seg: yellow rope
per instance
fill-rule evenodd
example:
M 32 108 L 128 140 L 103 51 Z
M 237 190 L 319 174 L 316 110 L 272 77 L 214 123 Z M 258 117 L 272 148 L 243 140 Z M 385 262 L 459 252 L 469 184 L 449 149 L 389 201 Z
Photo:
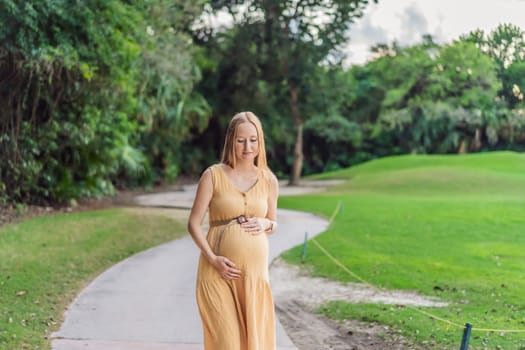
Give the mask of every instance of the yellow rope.
M 338 266 L 347 273 L 354 278 L 358 280 L 362 283 L 376 291 L 385 291 L 380 288 L 368 282 L 364 279 L 352 271 L 331 254 L 314 238 L 310 240 L 330 259 Z M 447 331 L 450 326 L 454 326 L 460 328 L 464 328 L 464 325 L 445 319 L 433 314 L 419 309 L 413 306 L 409 305 L 405 305 L 405 307 L 429 317 L 435 320 L 440 321 L 447 324 Z M 525 333 L 525 330 L 505 330 L 501 329 L 479 328 L 472 327 L 472 331 L 488 332 L 507 333 Z M 337 206 L 329 220 L 329 226 L 331 226 L 340 209 L 342 205 L 342 201 L 339 201 Z
M 330 254 L 324 247 L 313 238 L 310 240 L 327 256 L 338 266 L 342 268 L 346 272 L 367 286 L 373 289 L 374 291 L 379 292 L 384 291 L 378 287 L 373 285 L 362 278 L 349 269 L 344 265 L 337 259 Z M 463 326 L 448 320 L 443 319 L 437 316 L 421 310 L 415 308 L 407 304 L 406 307 L 419 312 L 434 319 L 447 323 L 447 325 L 451 325 L 463 328 Z

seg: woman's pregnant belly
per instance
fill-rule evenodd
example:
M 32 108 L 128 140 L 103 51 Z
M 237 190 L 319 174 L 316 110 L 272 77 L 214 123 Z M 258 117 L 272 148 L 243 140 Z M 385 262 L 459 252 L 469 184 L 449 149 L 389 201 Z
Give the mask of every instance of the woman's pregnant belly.
M 265 233 L 254 235 L 244 231 L 239 224 L 234 224 L 225 227 L 224 230 L 220 229 L 219 234 L 216 254 L 224 256 L 234 262 L 237 267 L 244 273 L 261 273 L 266 274 L 268 261 L 268 239 Z

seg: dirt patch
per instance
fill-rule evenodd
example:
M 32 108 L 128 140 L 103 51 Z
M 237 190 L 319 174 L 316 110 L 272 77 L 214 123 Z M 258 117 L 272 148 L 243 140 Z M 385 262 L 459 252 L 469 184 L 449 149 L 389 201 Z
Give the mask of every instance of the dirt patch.
M 400 305 L 406 305 L 430 307 L 443 307 L 449 305 L 436 298 L 422 296 L 415 292 L 409 291 L 382 290 L 364 285 L 360 283 L 342 283 L 325 278 L 313 277 L 303 270 L 296 266 L 288 264 L 281 259 L 276 259 L 271 266 L 272 281 L 275 280 L 276 283 L 272 282 L 272 288 L 274 292 L 277 296 L 286 296 L 300 292 L 300 300 L 307 306 L 311 308 L 316 308 L 327 301 L 343 301 L 353 303 L 378 303 Z
M 278 258 L 270 265 L 271 284 L 278 317 L 286 331 L 288 335 L 300 350 L 391 350 L 426 349 L 426 347 L 413 343 L 408 339 L 402 336 L 398 330 L 375 323 L 367 323 L 351 320 L 339 322 L 327 318 L 315 312 L 317 308 L 327 301 L 340 300 L 353 303 L 366 302 L 402 305 L 434 306 L 445 306 L 446 304 L 436 299 L 425 297 L 412 292 L 396 291 L 381 291 L 354 283 L 344 284 L 321 278 L 312 277 L 297 267 L 286 263 Z

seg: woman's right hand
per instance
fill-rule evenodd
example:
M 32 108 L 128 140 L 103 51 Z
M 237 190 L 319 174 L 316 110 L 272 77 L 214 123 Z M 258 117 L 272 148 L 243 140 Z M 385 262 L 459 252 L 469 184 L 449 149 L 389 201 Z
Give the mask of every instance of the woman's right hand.
M 225 279 L 232 280 L 240 278 L 241 274 L 240 270 L 236 268 L 235 264 L 227 258 L 223 256 L 215 256 L 212 261 L 213 266 L 215 267 L 221 276 Z

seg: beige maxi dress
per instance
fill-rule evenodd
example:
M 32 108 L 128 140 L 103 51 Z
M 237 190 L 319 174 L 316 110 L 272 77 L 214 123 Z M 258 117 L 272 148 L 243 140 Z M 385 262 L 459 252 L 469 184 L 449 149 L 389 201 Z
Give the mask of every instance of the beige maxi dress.
M 207 240 L 215 254 L 227 257 L 241 270 L 241 277 L 236 280 L 227 280 L 221 277 L 217 270 L 200 254 L 197 282 L 197 300 L 203 325 L 204 339 L 205 350 L 275 350 L 275 340 L 274 306 L 268 278 L 268 239 L 266 234 L 253 235 L 244 231 L 234 218 L 243 215 L 247 217 L 265 217 L 267 213 L 270 182 L 267 171 L 259 170 L 257 182 L 246 192 L 239 191 L 231 182 L 220 165 L 213 165 L 211 169 L 213 188 L 213 194 L 209 207 L 210 228 L 207 235 Z

